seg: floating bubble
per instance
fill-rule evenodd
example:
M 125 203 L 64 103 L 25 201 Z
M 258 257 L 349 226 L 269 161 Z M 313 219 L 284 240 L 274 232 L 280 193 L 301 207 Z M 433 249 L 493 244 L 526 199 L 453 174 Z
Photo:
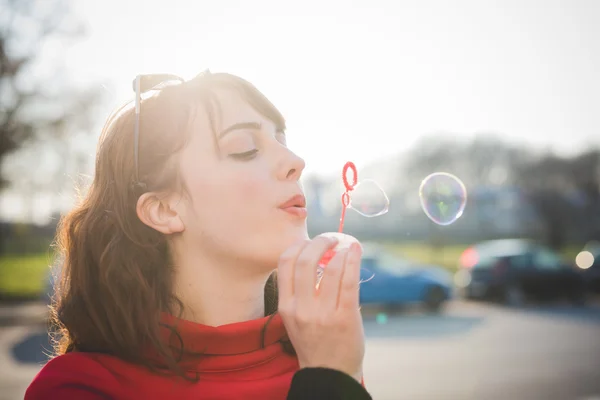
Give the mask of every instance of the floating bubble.
M 328 232 L 321 234 L 321 236 L 332 237 L 338 238 L 338 243 L 333 249 L 328 251 L 323 257 L 320 261 L 317 270 L 317 288 L 320 282 L 325 268 L 330 261 L 337 252 L 345 249 L 349 249 L 352 244 L 356 243 L 360 245 L 360 243 L 357 239 L 352 236 L 343 233 L 335 232 Z M 374 277 L 374 274 L 365 268 L 361 268 L 362 273 L 366 276 L 368 276 L 368 278 L 360 281 L 360 283 L 366 282 L 370 280 Z
M 422 182 L 419 189 L 420 202 L 423 210 L 428 217 L 435 223 L 439 225 L 449 225 L 456 221 L 463 213 L 467 199 L 467 192 L 465 186 L 460 179 L 451 174 L 442 172 L 436 172 L 426 177 Z
M 378 183 L 370 179 L 365 179 L 358 183 L 349 194 L 350 198 L 348 208 L 353 210 L 365 217 L 376 217 L 384 214 L 388 212 L 390 203 L 389 199 L 385 192 Z

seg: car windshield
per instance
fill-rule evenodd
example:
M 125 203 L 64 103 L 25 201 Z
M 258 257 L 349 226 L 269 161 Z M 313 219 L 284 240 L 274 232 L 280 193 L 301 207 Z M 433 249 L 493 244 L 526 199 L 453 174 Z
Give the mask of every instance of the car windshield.
M 537 266 L 547 269 L 558 269 L 565 263 L 561 256 L 552 251 L 548 249 L 540 246 L 534 254 L 534 261 Z

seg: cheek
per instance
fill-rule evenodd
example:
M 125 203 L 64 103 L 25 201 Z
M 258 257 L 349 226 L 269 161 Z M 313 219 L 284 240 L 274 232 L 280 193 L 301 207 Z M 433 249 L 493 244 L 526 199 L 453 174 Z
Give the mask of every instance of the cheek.
M 271 194 L 271 190 L 269 186 L 269 181 L 263 177 L 256 174 L 253 175 L 249 174 L 241 179 L 232 180 L 232 185 L 228 188 L 232 198 L 237 202 L 241 202 L 256 203 L 256 204 L 264 207 L 269 205 L 269 198 Z
M 198 179 L 189 190 L 192 196 L 195 213 L 203 220 L 215 220 L 220 223 L 240 221 L 264 217 L 266 212 L 276 204 L 276 200 L 272 194 L 272 189 L 266 176 L 248 171 L 246 173 L 228 174 L 212 174 L 210 179 Z

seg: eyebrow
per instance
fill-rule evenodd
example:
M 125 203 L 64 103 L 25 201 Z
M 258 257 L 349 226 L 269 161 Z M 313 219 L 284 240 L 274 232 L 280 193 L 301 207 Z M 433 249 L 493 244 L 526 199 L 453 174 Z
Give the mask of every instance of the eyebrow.
M 219 133 L 218 136 L 219 139 L 226 135 L 227 134 L 233 131 L 243 129 L 250 129 L 259 130 L 263 127 L 260 123 L 256 122 L 243 122 L 241 123 L 237 123 L 230 126 Z

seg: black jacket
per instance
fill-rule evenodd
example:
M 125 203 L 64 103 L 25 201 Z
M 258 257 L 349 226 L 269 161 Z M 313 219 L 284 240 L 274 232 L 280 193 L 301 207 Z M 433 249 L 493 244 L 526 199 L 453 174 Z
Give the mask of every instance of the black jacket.
M 304 368 L 296 372 L 293 378 L 287 400 L 372 400 L 372 398 L 363 386 L 356 380 L 350 376 L 342 372 L 336 370 L 324 368 Z

